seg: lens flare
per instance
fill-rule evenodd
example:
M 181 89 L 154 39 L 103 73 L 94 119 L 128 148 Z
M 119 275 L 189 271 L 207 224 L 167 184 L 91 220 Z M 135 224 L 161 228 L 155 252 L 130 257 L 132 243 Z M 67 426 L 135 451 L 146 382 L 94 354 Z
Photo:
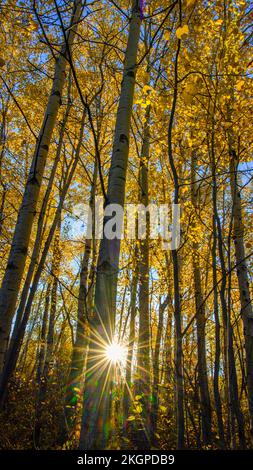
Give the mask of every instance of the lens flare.
M 111 362 L 114 364 L 118 363 L 122 363 L 125 362 L 127 354 L 127 350 L 126 349 L 123 345 L 116 342 L 112 342 L 111 344 L 107 345 L 106 350 L 106 358 Z

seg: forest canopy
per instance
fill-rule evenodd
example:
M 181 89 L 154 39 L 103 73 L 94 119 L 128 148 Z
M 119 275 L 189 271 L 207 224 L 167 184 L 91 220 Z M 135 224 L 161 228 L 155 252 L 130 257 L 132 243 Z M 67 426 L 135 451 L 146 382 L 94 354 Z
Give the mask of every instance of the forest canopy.
M 253 142 L 252 115 L 252 60 L 253 8 L 250 0 L 1 0 L 0 5 L 0 354 L 0 449 L 250 449 L 253 445 L 253 416 L 252 201 Z

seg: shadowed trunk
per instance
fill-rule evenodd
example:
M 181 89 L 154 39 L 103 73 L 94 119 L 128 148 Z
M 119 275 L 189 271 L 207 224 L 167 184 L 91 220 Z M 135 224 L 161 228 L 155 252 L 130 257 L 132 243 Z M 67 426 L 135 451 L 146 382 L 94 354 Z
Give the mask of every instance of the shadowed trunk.
M 91 187 L 89 204 L 90 210 L 88 218 L 88 228 L 92 223 L 92 237 L 86 237 L 85 244 L 84 253 L 81 266 L 80 277 L 78 300 L 76 337 L 73 348 L 70 370 L 68 381 L 66 394 L 65 411 L 66 419 L 68 430 L 72 430 L 76 416 L 76 407 L 78 400 L 77 398 L 80 394 L 83 382 L 83 371 L 85 363 L 85 353 L 87 348 L 89 328 L 88 322 L 91 305 L 88 298 L 88 282 L 89 264 L 92 247 L 94 243 L 94 218 L 95 196 L 97 180 L 97 163 L 95 162 L 92 186 Z
M 230 160 L 230 179 L 232 203 L 233 229 L 233 237 L 235 253 L 235 257 L 237 266 L 236 272 L 238 281 L 240 295 L 241 311 L 242 320 L 243 320 L 245 344 L 247 385 L 249 410 L 250 416 L 250 423 L 251 443 L 253 446 L 253 310 L 250 295 L 248 275 L 244 243 L 244 230 L 240 188 L 238 182 L 238 176 L 237 172 L 239 161 L 234 142 L 233 130 L 232 129 L 228 131 L 229 154 Z
M 211 424 L 211 405 L 209 392 L 207 371 L 206 350 L 205 325 L 206 321 L 205 312 L 205 305 L 203 299 L 201 281 L 199 249 L 199 243 L 194 240 L 193 245 L 192 265 L 193 269 L 195 303 L 196 313 L 197 335 L 198 363 L 198 381 L 200 392 L 200 400 L 202 424 L 202 437 L 204 445 L 210 444 L 212 439 Z M 191 201 L 196 214 L 198 211 L 198 190 L 196 182 L 196 165 L 197 157 L 194 151 L 192 154 L 191 167 Z

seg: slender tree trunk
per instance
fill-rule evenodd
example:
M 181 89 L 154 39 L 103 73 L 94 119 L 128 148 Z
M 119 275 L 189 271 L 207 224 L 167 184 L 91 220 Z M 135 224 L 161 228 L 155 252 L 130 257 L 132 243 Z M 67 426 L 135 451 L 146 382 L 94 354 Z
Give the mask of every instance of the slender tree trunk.
M 126 424 L 126 420 L 128 416 L 131 402 L 131 385 L 132 373 L 133 351 L 135 339 L 135 330 L 136 308 L 137 289 L 138 281 L 138 265 L 136 265 L 133 270 L 132 284 L 131 287 L 130 310 L 130 324 L 128 344 L 128 348 L 126 366 L 126 371 L 124 391 L 123 405 L 123 409 L 124 423 L 125 423 L 124 428 L 127 428 Z M 135 252 L 135 260 L 137 257 L 138 249 L 136 245 Z
M 205 327 L 206 320 L 205 315 L 205 306 L 203 300 L 201 281 L 199 250 L 199 244 L 195 240 L 193 243 L 193 253 L 192 260 L 194 283 L 195 302 L 196 312 L 197 334 L 198 366 L 198 378 L 200 393 L 201 419 L 202 419 L 202 436 L 204 445 L 210 444 L 212 439 L 211 424 L 211 405 L 209 392 L 207 371 L 206 350 Z M 196 165 L 196 155 L 194 151 L 192 154 L 191 169 L 191 200 L 195 213 L 197 210 L 197 186 L 195 181 Z
M 221 268 L 221 272 L 222 278 L 220 290 L 220 296 L 222 315 L 224 334 L 224 351 L 225 373 L 225 381 L 227 379 L 226 387 L 229 401 L 228 408 L 228 443 L 231 439 L 231 425 L 233 417 L 235 416 L 237 421 L 240 446 L 243 448 L 245 446 L 244 421 L 239 402 L 237 378 L 237 374 L 235 362 L 233 340 L 233 334 L 226 298 L 226 284 L 227 274 L 224 257 L 223 248 L 223 242 L 222 231 L 219 214 L 218 215 L 217 205 L 214 205 L 215 217 L 217 226 L 218 238 L 218 249 Z
M 214 371 L 213 388 L 216 411 L 218 428 L 220 442 L 222 447 L 224 447 L 225 441 L 224 429 L 222 411 L 222 406 L 220 393 L 219 380 L 220 369 L 221 347 L 221 334 L 220 330 L 219 307 L 218 297 L 217 280 L 217 258 L 216 260 L 217 243 L 216 222 L 215 215 L 213 215 L 213 234 L 212 257 L 213 280 L 214 296 L 214 303 L 213 310 L 214 308 L 215 330 L 215 354 Z M 217 200 L 216 199 L 216 188 L 214 188 L 214 182 L 213 184 L 213 201 Z
M 37 230 L 32 255 L 25 281 L 22 291 L 15 321 L 15 324 L 12 336 L 10 340 L 10 348 L 12 345 L 12 338 L 15 338 L 23 315 L 32 279 L 36 265 L 38 261 L 39 253 L 40 251 L 47 208 L 52 189 L 57 168 L 60 160 L 63 143 L 64 134 L 69 114 L 71 107 L 70 90 L 71 86 L 71 80 L 69 80 L 68 102 L 61 127 L 59 137 L 59 142 L 57 148 L 56 155 L 53 164 L 48 183 L 44 198 L 43 199 L 38 220 Z
M 173 278 L 174 288 L 174 305 L 175 327 L 175 340 L 176 344 L 175 359 L 175 370 L 176 392 L 176 407 L 177 411 L 176 415 L 177 423 L 177 448 L 181 450 L 184 446 L 185 433 L 184 416 L 184 388 L 183 369 L 182 330 L 181 299 L 180 292 L 179 269 L 179 255 L 176 248 L 172 247 Z M 174 188 L 174 204 L 179 204 L 179 178 L 175 164 L 172 146 L 172 142 L 174 119 L 176 109 L 178 93 L 178 62 L 181 46 L 181 42 L 180 38 L 177 42 L 177 49 L 175 58 L 174 73 L 174 83 L 173 98 L 168 130 L 168 157 L 169 163 L 172 173 Z M 179 2 L 179 26 L 181 26 L 182 19 L 181 16 L 181 0 Z
M 159 361 L 161 342 L 163 329 L 164 317 L 164 312 L 169 302 L 169 297 L 170 299 L 169 293 L 164 301 L 159 303 L 159 311 L 157 331 L 156 339 L 155 344 L 155 349 L 153 361 L 153 378 L 152 401 L 151 415 L 152 425 L 152 441 L 156 444 L 155 432 L 156 434 L 158 416 L 159 398 L 159 385 L 158 387 L 159 381 Z
M 240 188 L 238 184 L 237 168 L 239 161 L 234 142 L 233 130 L 232 129 L 228 131 L 228 136 L 230 163 L 230 179 L 232 203 L 233 229 L 233 237 L 237 270 L 236 270 L 240 294 L 241 312 L 242 320 L 243 320 L 245 344 L 246 358 L 246 364 L 247 384 L 250 421 L 251 444 L 253 445 L 253 310 L 250 295 L 247 264 L 245 258 L 244 235 L 243 216 L 242 212 Z
M 43 410 L 44 408 L 50 373 L 53 367 L 53 357 L 54 337 L 55 323 L 57 300 L 57 290 L 59 273 L 60 259 L 60 249 L 59 245 L 60 241 L 60 233 L 61 221 L 59 217 L 55 234 L 52 261 L 52 267 L 51 271 L 53 276 L 51 294 L 51 301 L 49 319 L 45 360 L 43 372 L 41 379 L 39 383 L 38 396 L 36 406 L 34 438 L 36 447 L 40 446 L 41 437 L 42 421 Z
M 137 379 L 135 385 L 136 393 L 141 396 L 140 405 L 142 407 L 141 418 L 141 425 L 144 431 L 137 431 L 135 440 L 138 448 L 150 448 L 151 431 L 150 408 L 150 325 L 149 300 L 149 230 L 150 232 L 149 214 L 147 213 L 144 238 L 140 240 L 139 251 L 139 326 L 137 356 Z M 140 193 L 140 204 L 147 208 L 149 204 L 148 183 L 148 166 L 150 146 L 149 126 L 150 112 L 150 105 L 146 110 L 142 145 L 140 159 L 140 171 L 139 175 Z
M 61 104 L 61 100 L 65 79 L 67 63 L 66 57 L 67 52 L 65 44 L 60 54 L 56 61 L 54 77 L 51 93 L 49 97 L 46 111 L 38 139 L 23 197 L 14 233 L 5 274 L 2 283 L 0 294 L 0 371 L 2 371 L 4 365 L 5 355 L 8 347 L 11 325 L 15 311 L 16 304 L 25 267 L 32 227 L 36 211 L 37 204 L 50 144 L 56 121 L 59 108 Z M 67 35 L 68 49 L 71 50 L 78 21 L 80 17 L 82 6 L 82 0 L 74 0 L 73 12 Z
M 80 449 L 104 449 L 108 440 L 110 433 L 111 395 L 112 372 L 113 368 L 111 364 L 105 367 L 103 371 L 98 371 L 102 345 L 113 340 L 116 305 L 116 298 L 120 245 L 120 239 L 116 238 L 109 240 L 104 236 L 101 242 L 97 267 L 97 275 L 96 279 L 94 312 L 91 316 L 91 333 L 90 344 L 87 362 L 87 370 L 85 382 L 84 408 L 80 444 Z M 114 203 L 124 206 L 126 177 L 129 149 L 129 138 L 135 82 L 137 52 L 138 48 L 141 21 L 140 16 L 140 0 L 133 0 L 128 41 L 125 57 L 124 70 L 116 121 L 113 150 L 108 185 L 106 205 Z M 111 218 L 104 217 L 104 225 Z M 97 345 L 99 337 L 101 341 L 101 346 Z
M 1 200 L 0 207 L 0 236 L 2 235 L 4 219 L 4 213 L 6 197 L 7 193 L 7 189 L 5 184 L 1 182 L 2 188 Z
M 48 322 L 48 315 L 50 303 L 51 284 L 52 283 L 48 282 L 46 294 L 44 311 L 42 321 L 42 325 L 40 335 L 38 361 L 36 379 L 39 384 L 44 371 L 45 358 L 46 354 L 46 337 Z
M 0 144 L 1 148 L 0 153 L 0 190 L 1 194 L 0 211 L 0 235 L 1 237 L 3 231 L 4 217 L 4 213 L 7 191 L 7 187 L 4 181 L 3 180 L 2 169 L 5 152 L 6 149 L 7 133 L 6 118 L 8 110 L 8 105 L 10 98 L 10 93 L 7 99 L 7 104 L 3 107 L 2 114 L 2 119 L 0 131 Z
M 32 305 L 37 288 L 45 263 L 46 259 L 61 213 L 64 201 L 75 172 L 79 159 L 83 136 L 85 111 L 82 118 L 79 139 L 74 158 L 74 161 L 66 177 L 66 181 L 61 192 L 59 203 L 46 241 L 43 250 L 32 284 L 23 317 L 16 335 L 13 341 L 12 346 L 7 355 L 5 367 L 2 375 L 0 387 L 0 403 L 3 405 L 9 379 L 15 368 L 21 346 L 24 336 Z
M 92 249 L 94 235 L 94 230 L 92 230 L 92 239 L 88 236 L 85 241 L 84 253 L 81 266 L 80 277 L 78 300 L 76 336 L 73 348 L 70 371 L 68 379 L 65 407 L 65 414 L 68 428 L 70 431 L 73 427 L 76 415 L 77 396 L 80 396 L 85 358 L 85 354 L 88 343 L 88 327 L 89 309 L 91 306 L 88 302 L 88 277 L 90 256 Z M 97 180 L 97 163 L 95 163 L 89 203 L 90 211 L 89 216 L 94 219 L 95 197 Z M 94 228 L 94 220 L 88 219 L 88 227 L 91 223 Z

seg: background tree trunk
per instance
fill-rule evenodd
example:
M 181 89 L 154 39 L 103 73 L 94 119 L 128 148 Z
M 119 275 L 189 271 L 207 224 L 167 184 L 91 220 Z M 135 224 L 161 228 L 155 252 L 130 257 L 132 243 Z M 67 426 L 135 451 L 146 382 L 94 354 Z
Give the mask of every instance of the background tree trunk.
M 239 162 L 237 153 L 235 147 L 233 135 L 233 130 L 228 131 L 229 154 L 230 158 L 230 179 L 232 203 L 233 229 L 233 238 L 235 251 L 235 255 L 237 267 L 236 271 L 237 275 L 240 295 L 241 311 L 244 329 L 246 360 L 247 385 L 250 419 L 252 446 L 253 444 L 253 312 L 249 289 L 248 272 L 245 253 L 243 219 L 241 203 L 241 195 L 240 188 L 238 184 L 238 178 L 237 171 Z
M 204 445 L 208 445 L 212 441 L 211 422 L 211 405 L 209 392 L 207 371 L 206 350 L 205 327 L 206 320 L 205 315 L 205 305 L 203 299 L 201 284 L 200 262 L 198 250 L 199 250 L 199 244 L 195 240 L 193 243 L 193 251 L 192 260 L 194 283 L 195 303 L 196 313 L 197 335 L 198 363 L 198 380 L 200 392 L 200 400 L 202 423 L 202 436 Z M 192 154 L 191 169 L 191 201 L 196 214 L 198 210 L 197 198 L 198 192 L 195 175 L 196 173 L 196 163 L 197 157 L 194 151 Z

